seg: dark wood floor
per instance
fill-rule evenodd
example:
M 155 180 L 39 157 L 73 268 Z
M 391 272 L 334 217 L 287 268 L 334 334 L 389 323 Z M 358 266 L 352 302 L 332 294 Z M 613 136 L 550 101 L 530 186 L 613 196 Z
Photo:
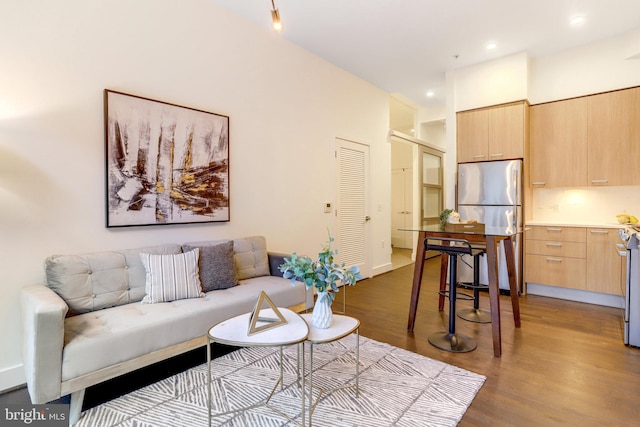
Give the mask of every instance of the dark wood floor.
M 640 425 L 640 349 L 626 347 L 623 343 L 622 310 L 529 295 L 520 298 L 522 322 L 521 329 L 514 328 L 509 297 L 501 296 L 503 352 L 502 357 L 493 357 L 491 324 L 476 324 L 457 320 L 457 330 L 474 338 L 479 344 L 474 352 L 460 354 L 448 353 L 432 347 L 427 340 L 428 333 L 447 329 L 448 310 L 438 313 L 436 288 L 439 271 L 439 258 L 427 260 L 415 330 L 407 332 L 407 319 L 413 267 L 407 266 L 379 276 L 361 281 L 354 287 L 347 288 L 347 314 L 360 319 L 362 335 L 485 375 L 487 379 L 459 426 L 623 426 Z M 205 361 L 205 351 L 200 350 L 88 389 L 85 404 L 86 408 Z M 0 403 L 29 403 L 25 389 L 0 395 Z M 335 311 L 342 308 L 342 295 L 338 295 L 334 304 Z M 483 294 L 481 307 L 488 308 L 488 297 Z M 460 301 L 459 306 L 470 306 L 470 301 Z
M 552 426 L 556 425 L 605 426 L 621 426 L 640 425 L 640 349 L 627 347 L 623 343 L 623 327 L 622 310 L 531 295 L 520 297 L 522 327 L 517 330 L 514 326 L 509 296 L 501 296 L 502 357 L 493 357 L 491 325 L 456 321 L 458 331 L 474 338 L 479 347 L 471 353 L 450 353 L 432 347 L 427 340 L 428 333 L 446 329 L 448 324 L 448 306 L 443 313 L 437 311 L 437 283 L 439 272 L 439 257 L 426 261 L 416 323 L 413 333 L 406 331 L 413 267 L 409 266 L 363 281 L 347 289 L 347 314 L 360 318 L 362 335 L 485 375 L 487 379 L 459 426 Z M 488 294 L 482 295 L 481 308 L 488 308 Z M 470 301 L 458 301 L 458 307 L 471 307 Z

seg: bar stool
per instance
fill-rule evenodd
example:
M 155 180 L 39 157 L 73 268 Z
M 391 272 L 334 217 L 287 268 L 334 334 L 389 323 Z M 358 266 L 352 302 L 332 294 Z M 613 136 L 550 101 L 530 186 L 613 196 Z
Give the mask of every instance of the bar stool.
M 448 331 L 435 333 L 429 335 L 428 340 L 431 345 L 443 350 L 453 352 L 469 352 L 475 350 L 477 343 L 471 338 L 462 334 L 456 333 L 455 329 L 456 309 L 457 257 L 463 255 L 469 255 L 473 256 L 482 253 L 482 249 L 474 249 L 469 242 L 463 239 L 444 238 L 440 237 L 436 238 L 428 238 L 424 240 L 425 250 L 433 250 L 449 256 L 449 291 L 441 290 L 439 292 L 441 301 L 447 295 L 449 299 L 449 327 Z
M 457 312 L 457 316 L 464 320 L 477 323 L 491 323 L 491 319 L 490 312 L 479 309 L 480 290 L 488 289 L 488 285 L 481 284 L 479 279 L 480 263 L 480 257 L 486 255 L 486 246 L 481 246 L 473 245 L 472 249 L 480 251 L 473 256 L 473 284 L 463 283 L 464 288 L 469 288 L 473 290 L 473 308 L 462 309 Z

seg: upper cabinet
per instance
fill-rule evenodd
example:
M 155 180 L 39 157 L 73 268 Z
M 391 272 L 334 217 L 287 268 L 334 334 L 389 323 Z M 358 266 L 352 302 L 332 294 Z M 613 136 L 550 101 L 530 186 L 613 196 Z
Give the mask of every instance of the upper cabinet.
M 457 113 L 457 153 L 458 163 L 476 162 L 480 161 L 513 159 L 524 158 L 525 141 L 528 130 L 528 104 L 524 101 Z
M 531 125 L 530 140 L 530 180 L 533 187 L 574 187 L 587 186 L 587 98 L 576 98 L 568 100 L 536 105 L 530 107 L 530 121 Z
M 488 160 L 488 138 L 489 116 L 487 108 L 478 110 L 473 110 L 457 113 L 456 117 L 457 129 L 457 155 L 458 163 L 462 163 Z
M 640 88 L 630 89 L 588 96 L 588 157 L 589 161 L 588 174 L 588 185 L 640 185 L 640 169 L 637 164 L 640 157 Z
M 637 161 L 640 157 L 640 87 L 531 106 L 530 153 L 530 183 L 535 188 L 636 185 L 640 185 L 640 170 L 637 166 Z

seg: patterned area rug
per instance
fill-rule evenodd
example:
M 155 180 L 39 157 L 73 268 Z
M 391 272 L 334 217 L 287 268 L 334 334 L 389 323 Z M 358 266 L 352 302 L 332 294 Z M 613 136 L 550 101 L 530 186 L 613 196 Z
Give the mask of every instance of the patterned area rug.
M 359 398 L 353 387 L 322 394 L 312 418 L 314 426 L 354 426 L 371 427 L 394 426 L 456 426 L 486 379 L 480 375 L 383 343 L 360 336 L 360 361 Z M 112 426 L 149 427 L 207 426 L 206 384 L 207 366 L 203 364 L 186 371 L 85 411 L 76 427 Z M 243 348 L 213 360 L 212 409 L 214 426 L 292 426 L 296 425 L 267 407 L 262 406 L 249 410 L 216 417 L 215 415 L 263 401 L 270 393 L 279 376 L 279 350 L 275 348 Z M 338 341 L 314 346 L 314 398 L 319 396 L 315 386 L 325 389 L 355 383 L 355 334 Z M 300 422 L 301 396 L 296 374 L 297 348 L 289 347 L 284 350 L 284 374 L 283 389 L 278 387 L 269 404 L 295 421 Z

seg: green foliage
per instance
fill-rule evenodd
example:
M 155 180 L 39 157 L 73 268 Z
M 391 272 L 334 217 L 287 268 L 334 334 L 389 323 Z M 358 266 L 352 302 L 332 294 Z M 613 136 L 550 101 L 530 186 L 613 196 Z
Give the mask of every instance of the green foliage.
M 340 291 L 336 282 L 341 282 L 345 285 L 351 286 L 355 285 L 358 280 L 363 278 L 357 266 L 346 268 L 344 263 L 338 264 L 334 262 L 334 255 L 337 253 L 331 248 L 331 244 L 334 240 L 329 234 L 329 239 L 318 255 L 318 260 L 314 261 L 306 256 L 298 256 L 295 252 L 288 258 L 284 258 L 285 262 L 279 266 L 279 270 L 283 273 L 283 277 L 291 280 L 292 285 L 297 280 L 304 282 L 307 288 L 314 286 L 318 292 L 326 292 L 331 302 L 335 297 L 334 292 Z
M 439 214 L 440 224 L 441 228 L 444 228 L 447 222 L 449 216 L 453 211 L 454 213 L 454 209 L 445 209 Z

